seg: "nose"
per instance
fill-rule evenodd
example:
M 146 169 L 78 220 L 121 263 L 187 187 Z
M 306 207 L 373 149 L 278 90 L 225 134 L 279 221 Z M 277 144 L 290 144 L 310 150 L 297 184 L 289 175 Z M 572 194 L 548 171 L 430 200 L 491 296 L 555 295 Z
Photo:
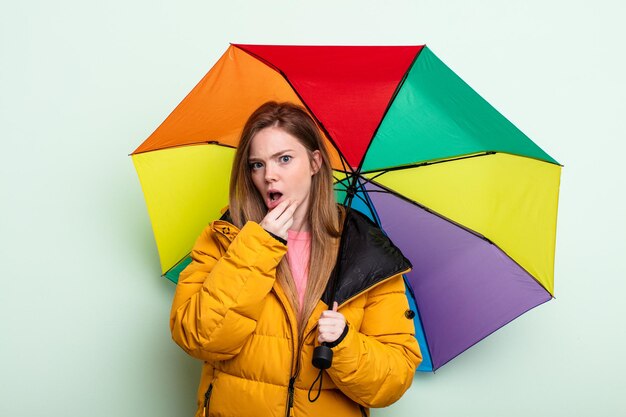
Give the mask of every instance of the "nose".
M 265 168 L 265 181 L 269 183 L 277 181 L 276 180 L 276 171 L 273 165 L 274 164 L 268 163 Z

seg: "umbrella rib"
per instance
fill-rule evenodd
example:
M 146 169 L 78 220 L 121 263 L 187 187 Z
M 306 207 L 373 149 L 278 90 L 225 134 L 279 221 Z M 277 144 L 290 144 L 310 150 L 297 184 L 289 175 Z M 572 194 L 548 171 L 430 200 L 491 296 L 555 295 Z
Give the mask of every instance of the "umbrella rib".
M 369 203 L 361 196 L 358 193 L 354 195 L 359 198 L 363 203 L 369 206 Z M 377 190 L 374 190 L 370 191 L 365 191 L 365 193 L 375 192 L 384 193 L 388 193 L 385 191 Z M 334 191 L 345 191 L 344 189 L 336 188 L 334 188 Z
M 379 216 L 374 207 L 373 203 L 369 197 L 363 183 L 359 180 L 359 184 L 362 190 L 363 196 L 361 198 L 364 203 L 369 210 L 372 215 L 372 217 L 375 221 L 375 222 L 382 231 L 382 223 Z M 367 198 L 367 201 L 365 201 L 365 198 Z
M 370 210 L 371 211 L 370 203 L 364 198 L 363 197 L 363 196 L 358 193 L 354 195 L 361 200 Z
M 372 180 L 388 172 L 410 169 L 450 162 L 461 160 L 494 155 L 498 152 L 495 151 L 486 151 L 482 153 L 462 156 L 458 157 L 448 158 L 430 162 L 431 161 L 427 161 L 411 164 L 394 167 L 386 168 L 382 170 L 378 170 L 366 171 L 362 172 L 361 175 L 377 172 L 375 176 L 371 178 Z
M 387 194 L 391 192 L 384 190 L 383 190 L 367 190 L 363 192 L 368 194 L 373 193 L 380 193 Z M 345 190 L 337 188 L 335 188 L 334 191 L 345 191 Z M 369 204 L 362 199 L 360 200 L 364 201 L 367 204 Z
M 220 143 L 219 141 L 212 140 L 208 141 L 203 141 L 187 143 L 179 145 L 167 146 L 159 148 L 133 153 L 128 156 L 131 156 L 146 153 L 178 148 L 190 146 L 207 145 L 214 145 L 227 148 L 236 149 L 236 147 L 231 145 Z
M 351 167 L 348 167 L 346 163 L 345 157 L 340 153 L 341 161 L 343 169 L 343 172 L 349 172 L 348 169 L 349 168 L 350 170 L 350 172 L 354 172 L 351 168 Z M 336 145 L 334 147 L 338 149 Z
M 361 172 L 361 169 L 365 161 L 365 156 L 366 156 L 381 125 L 397 96 L 401 88 L 405 82 L 407 77 L 421 53 L 425 49 L 425 44 L 416 54 L 411 63 L 396 87 L 376 128 L 374 131 L 364 152 L 358 167 L 357 172 Z
M 369 182 L 385 191 L 378 190 L 380 192 L 386 192 L 399 198 L 411 204 L 419 207 L 427 212 L 436 216 L 463 229 L 472 234 L 486 241 L 491 244 L 495 245 L 493 241 L 478 232 L 473 230 L 431 209 L 427 207 L 422 204 L 408 198 L 392 189 L 389 188 L 375 181 L 371 181 Z M 375 190 L 367 190 L 367 192 L 377 191 Z
M 470 233 L 492 245 L 495 247 L 507 257 L 536 282 L 536 283 L 553 297 L 551 293 L 543 286 L 535 276 L 528 271 L 497 244 L 487 237 L 478 232 L 439 213 L 415 201 L 410 199 L 399 193 L 375 181 L 370 181 L 370 183 L 382 189 L 383 190 L 366 190 L 366 192 L 385 192 L 395 196 L 411 204 L 419 207 L 427 212 L 440 218 Z
M 338 183 L 342 183 L 346 189 L 338 188 L 334 188 L 333 191 L 346 192 L 346 196 L 341 204 L 347 207 L 351 207 L 352 203 L 352 198 L 355 196 L 367 207 L 372 215 L 373 220 L 380 226 L 380 221 L 378 216 L 373 207 L 373 205 L 370 200 L 364 197 L 368 192 L 368 190 L 364 189 L 363 184 L 361 181 L 363 178 L 359 176 L 355 175 L 348 177 L 343 180 L 338 179 L 334 174 L 333 177 L 336 181 L 335 185 Z M 349 188 L 354 187 L 355 189 L 351 198 Z M 353 184 L 358 182 L 359 186 L 358 187 L 361 191 L 360 193 L 356 191 L 357 187 Z M 352 181 L 353 185 L 345 185 L 344 181 Z M 373 190 L 380 193 L 385 191 Z
M 243 48 L 236 44 L 234 46 L 269 66 L 281 75 L 288 84 L 314 119 L 329 141 L 333 146 L 337 152 L 341 160 L 345 170 L 346 167 L 345 162 L 346 158 L 323 124 L 315 114 L 291 82 L 286 73 L 270 62 L 254 53 Z M 353 172 L 352 168 L 350 171 Z

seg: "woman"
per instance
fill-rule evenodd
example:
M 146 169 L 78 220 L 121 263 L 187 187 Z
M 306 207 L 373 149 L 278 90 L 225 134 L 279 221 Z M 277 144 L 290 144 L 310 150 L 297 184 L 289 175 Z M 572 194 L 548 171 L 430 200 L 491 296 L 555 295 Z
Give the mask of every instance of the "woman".
M 192 252 L 193 262 L 181 273 L 173 303 L 170 323 L 173 339 L 190 355 L 205 361 L 198 393 L 198 416 L 360 416 L 368 414 L 367 408 L 387 406 L 397 400 L 408 388 L 421 358 L 408 308 L 402 275 L 411 265 L 373 223 L 355 211 L 348 213 L 335 203 L 329 157 L 316 124 L 304 109 L 293 104 L 268 102 L 252 113 L 244 128 L 232 167 L 229 211 L 219 220 L 211 223 L 199 237 Z M 323 372 L 312 366 L 313 350 L 323 342 L 335 353 L 332 366 Z M 313 383 L 321 372 L 323 383 L 313 389 Z

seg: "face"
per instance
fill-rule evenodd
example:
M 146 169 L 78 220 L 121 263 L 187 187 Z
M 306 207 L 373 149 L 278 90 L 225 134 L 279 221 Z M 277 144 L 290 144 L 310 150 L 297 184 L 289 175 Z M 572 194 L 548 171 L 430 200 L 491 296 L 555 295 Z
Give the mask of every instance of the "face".
M 298 206 L 293 218 L 305 219 L 308 210 L 312 176 L 316 174 L 321 164 L 321 156 L 319 150 L 309 153 L 297 138 L 278 127 L 272 126 L 260 130 L 251 140 L 248 162 L 251 172 L 252 181 L 264 200 L 266 206 L 270 211 L 286 199 L 298 202 Z

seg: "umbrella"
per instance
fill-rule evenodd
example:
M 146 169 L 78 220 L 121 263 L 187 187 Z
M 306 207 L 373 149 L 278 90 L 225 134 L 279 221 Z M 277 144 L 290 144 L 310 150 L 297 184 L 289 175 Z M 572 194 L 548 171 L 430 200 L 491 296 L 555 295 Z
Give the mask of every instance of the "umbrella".
M 435 370 L 510 321 L 552 298 L 557 205 L 561 166 L 475 92 L 425 46 L 281 46 L 232 44 L 210 71 L 165 120 L 131 155 L 143 188 L 164 275 L 175 282 L 181 270 L 190 262 L 188 255 L 199 232 L 227 206 L 230 168 L 239 136 L 247 117 L 260 105 L 269 100 L 293 102 L 304 106 L 317 121 L 327 139 L 336 176 L 337 199 L 364 213 L 379 225 L 414 265 L 405 279 L 424 360 L 418 370 Z

